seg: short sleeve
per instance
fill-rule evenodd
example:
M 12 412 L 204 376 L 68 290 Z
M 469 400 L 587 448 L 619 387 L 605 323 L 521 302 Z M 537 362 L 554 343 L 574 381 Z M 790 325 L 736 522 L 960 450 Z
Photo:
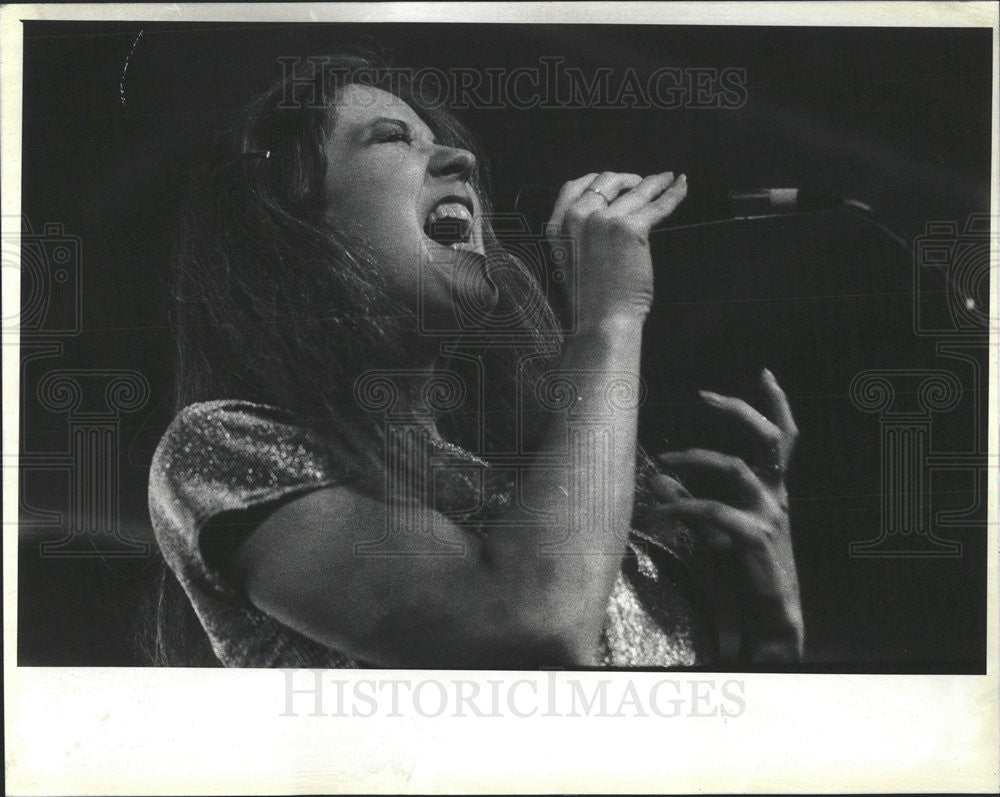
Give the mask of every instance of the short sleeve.
M 253 607 L 213 561 L 206 560 L 203 534 L 218 519 L 249 516 L 295 494 L 351 481 L 354 476 L 333 447 L 310 430 L 294 423 L 287 413 L 277 408 L 241 401 L 215 401 L 188 405 L 176 415 L 157 447 L 150 470 L 149 505 L 154 532 L 162 554 L 187 593 L 222 663 L 240 666 L 344 666 L 339 655 L 281 626 Z

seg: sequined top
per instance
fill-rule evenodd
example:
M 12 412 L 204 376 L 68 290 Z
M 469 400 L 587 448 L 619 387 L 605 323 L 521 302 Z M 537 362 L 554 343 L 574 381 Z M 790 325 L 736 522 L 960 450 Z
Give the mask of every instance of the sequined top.
M 334 448 L 309 430 L 297 425 L 281 409 L 242 401 L 228 400 L 192 404 L 178 413 L 157 447 L 150 471 L 149 506 L 155 536 L 167 564 L 176 575 L 206 631 L 216 656 L 226 666 L 257 667 L 352 667 L 368 665 L 302 635 L 257 609 L 224 573 L 217 558 L 206 555 L 208 540 L 204 538 L 209 522 L 228 514 L 264 509 L 280 499 L 320 488 L 349 482 L 354 477 Z M 601 645 L 601 665 L 620 667 L 684 667 L 711 663 L 716 645 L 713 630 L 687 588 L 681 562 L 652 536 L 633 535 L 609 600 Z M 485 479 L 467 478 L 468 490 L 492 490 L 489 501 L 505 501 L 502 491 Z M 452 507 L 435 507 L 454 517 L 476 502 L 457 493 Z M 484 469 L 477 458 L 466 451 L 470 472 Z

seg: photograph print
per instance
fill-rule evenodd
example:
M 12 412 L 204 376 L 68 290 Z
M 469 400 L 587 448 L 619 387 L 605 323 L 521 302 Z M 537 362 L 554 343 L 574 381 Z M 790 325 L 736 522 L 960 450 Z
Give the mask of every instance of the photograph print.
M 4 269 L 20 273 L 20 313 L 4 320 L 5 378 L 17 377 L 17 536 L 17 666 L 22 667 L 217 667 L 985 674 L 987 663 L 988 481 L 997 477 L 987 440 L 990 336 L 997 326 L 989 275 L 996 230 L 991 184 L 994 29 L 987 27 L 795 27 L 631 24 L 624 13 L 617 24 L 355 23 L 23 20 L 20 217 L 4 218 Z

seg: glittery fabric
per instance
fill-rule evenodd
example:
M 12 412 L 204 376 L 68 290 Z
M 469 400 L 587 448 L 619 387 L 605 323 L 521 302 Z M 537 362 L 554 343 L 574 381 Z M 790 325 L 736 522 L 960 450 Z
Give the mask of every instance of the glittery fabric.
M 682 562 L 671 562 L 672 553 L 658 546 L 652 538 L 639 538 L 633 535 L 621 571 L 610 596 L 602 641 L 601 663 L 607 666 L 622 667 L 682 667 L 703 666 L 711 663 L 716 644 L 712 627 L 704 610 L 699 610 L 688 591 L 681 587 L 684 583 Z
M 178 413 L 155 451 L 150 474 L 149 504 L 154 531 L 162 553 L 190 599 L 220 661 L 227 666 L 262 667 L 350 667 L 366 665 L 297 633 L 253 607 L 242 593 L 206 561 L 200 536 L 208 522 L 222 514 L 264 506 L 284 497 L 349 481 L 353 475 L 341 464 L 346 460 L 311 432 L 291 422 L 287 414 L 275 408 L 239 401 L 215 401 L 190 405 Z M 685 588 L 684 563 L 654 536 L 634 534 L 609 600 L 599 663 L 617 667 L 682 667 L 710 663 L 714 644 L 711 628 Z M 471 453 L 444 443 L 438 453 L 455 458 L 457 467 L 444 470 L 454 482 L 437 508 L 456 520 L 502 511 L 510 499 L 509 478 L 480 466 Z

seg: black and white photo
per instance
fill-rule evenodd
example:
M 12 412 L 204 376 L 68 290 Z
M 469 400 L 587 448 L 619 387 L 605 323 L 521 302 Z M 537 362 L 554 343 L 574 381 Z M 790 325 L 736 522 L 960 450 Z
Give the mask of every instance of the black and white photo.
M 966 762 L 939 775 L 938 788 L 985 789 L 996 742 L 996 12 L 981 4 L 900 4 L 883 19 L 865 2 L 852 22 L 843 5 L 755 5 L 736 19 L 673 4 L 484 4 L 293 8 L 134 7 L 126 14 L 9 5 L 4 15 L 4 212 L 5 582 L 5 659 L 22 741 L 43 735 L 44 715 L 22 723 L 26 697 L 58 675 L 166 701 L 198 728 L 170 743 L 199 751 L 193 770 L 72 781 L 72 765 L 47 782 L 24 757 L 16 791 L 192 793 L 209 782 L 210 751 L 193 741 L 218 722 L 259 741 L 290 731 L 308 746 L 255 755 L 250 741 L 219 772 L 257 771 L 261 791 L 582 789 L 615 790 L 920 788 L 906 713 L 925 718 L 938 709 L 919 690 L 948 682 L 941 705 L 987 705 L 951 736 Z M 508 783 L 495 765 L 395 754 L 411 724 L 438 732 L 546 738 L 562 723 L 572 740 L 615 721 L 642 742 L 584 743 L 586 765 L 534 747 Z M 792 763 L 767 753 L 753 778 L 743 753 L 705 749 L 713 729 L 798 744 L 824 739 Z M 650 763 L 652 739 L 683 733 L 706 766 L 725 770 L 700 782 L 692 755 L 671 781 L 669 759 Z M 352 739 L 330 761 L 314 756 L 334 739 Z M 889 736 L 900 729 L 878 758 L 868 740 Z M 393 741 L 371 754 L 376 726 Z M 219 706 L 193 713 L 196 692 Z M 863 704 L 895 706 L 874 721 Z M 81 764 L 107 755 L 84 743 Z M 135 697 L 120 712 L 142 717 Z

